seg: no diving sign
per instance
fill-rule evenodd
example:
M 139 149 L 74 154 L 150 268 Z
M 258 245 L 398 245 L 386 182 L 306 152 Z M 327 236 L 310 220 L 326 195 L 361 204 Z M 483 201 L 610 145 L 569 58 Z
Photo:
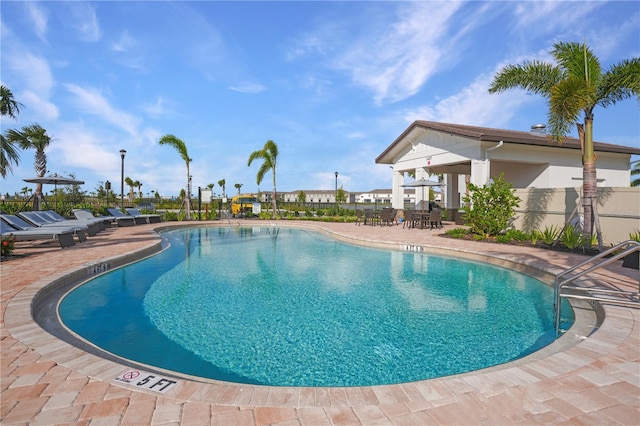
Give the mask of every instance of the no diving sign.
M 134 386 L 140 388 L 148 389 L 162 393 L 166 392 L 177 384 L 178 381 L 136 370 L 129 370 L 113 379 L 116 381 Z

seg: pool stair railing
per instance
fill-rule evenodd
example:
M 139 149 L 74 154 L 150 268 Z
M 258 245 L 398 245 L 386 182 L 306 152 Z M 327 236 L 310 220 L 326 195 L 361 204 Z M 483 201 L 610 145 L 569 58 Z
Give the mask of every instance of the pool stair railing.
M 554 282 L 554 327 L 558 336 L 561 332 L 561 298 L 570 298 L 602 302 L 640 308 L 640 272 L 638 276 L 638 291 L 630 291 L 619 289 L 614 286 L 607 288 L 575 285 L 575 280 L 584 276 L 600 268 L 626 257 L 640 252 L 640 241 L 627 240 L 576 265 L 556 275 Z

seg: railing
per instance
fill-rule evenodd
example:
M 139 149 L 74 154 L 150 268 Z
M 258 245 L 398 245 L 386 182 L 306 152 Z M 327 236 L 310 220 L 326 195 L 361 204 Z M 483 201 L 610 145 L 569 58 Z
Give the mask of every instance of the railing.
M 636 306 L 640 307 L 640 275 L 639 273 L 638 292 L 597 288 L 591 287 L 568 286 L 571 282 L 595 270 L 612 263 L 634 252 L 640 252 L 640 242 L 631 240 L 627 240 L 564 271 L 556 275 L 554 282 L 554 324 L 556 333 L 560 333 L 561 311 L 561 297 L 600 301 L 616 304 Z M 561 292 L 565 289 L 581 290 L 581 294 L 565 293 Z M 603 297 L 603 295 L 618 296 L 623 296 L 619 298 Z M 585 267 L 587 268 L 577 272 L 571 276 L 567 276 L 571 273 Z M 602 259 L 604 260 L 594 264 L 592 263 Z

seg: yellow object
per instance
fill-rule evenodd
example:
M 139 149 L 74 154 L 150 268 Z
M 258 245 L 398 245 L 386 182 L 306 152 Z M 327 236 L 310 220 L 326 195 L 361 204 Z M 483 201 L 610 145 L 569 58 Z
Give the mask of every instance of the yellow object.
M 247 213 L 251 213 L 253 208 L 253 204 L 258 202 L 255 196 L 248 194 L 243 195 L 237 195 L 232 198 L 231 203 L 231 212 L 233 216 L 236 216 L 242 212 L 245 214 Z

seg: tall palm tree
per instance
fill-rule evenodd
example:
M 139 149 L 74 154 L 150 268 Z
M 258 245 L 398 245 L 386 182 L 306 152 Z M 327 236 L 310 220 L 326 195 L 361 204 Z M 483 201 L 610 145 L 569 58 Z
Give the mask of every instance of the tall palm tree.
M 517 87 L 547 98 L 549 109 L 548 113 L 549 131 L 552 138 L 560 144 L 575 123 L 582 147 L 584 225 L 583 232 L 590 243 L 593 232 L 594 217 L 597 195 L 596 160 L 593 143 L 593 111 L 597 105 L 606 107 L 633 96 L 640 96 L 640 57 L 622 61 L 603 72 L 599 60 L 585 44 L 573 42 L 557 42 L 551 53 L 557 64 L 534 60 L 515 65 L 507 65 L 496 74 L 489 89 L 489 93 L 499 93 Z M 600 247 L 602 242 L 598 223 L 596 225 Z M 583 114 L 583 123 L 577 122 Z
M 141 193 L 141 188 L 142 184 L 137 180 L 136 179 L 133 183 L 133 188 L 138 190 L 139 199 L 140 198 L 142 198 Z M 136 197 L 135 190 L 132 194 L 134 196 L 131 198 L 135 198 Z
M 264 145 L 263 149 L 252 152 L 249 157 L 248 162 L 249 167 L 255 159 L 262 159 L 263 163 L 259 169 L 256 176 L 257 181 L 257 185 L 260 185 L 265 175 L 269 170 L 272 171 L 273 187 L 272 200 L 273 214 L 272 218 L 276 219 L 277 205 L 276 198 L 277 194 L 276 187 L 276 170 L 278 151 L 278 147 L 272 140 L 268 140 Z
M 222 194 L 223 198 L 226 197 L 226 192 L 225 194 L 226 186 L 225 188 L 226 183 L 225 179 L 222 179 L 218 181 L 218 185 L 222 188 Z
M 128 198 L 130 202 L 133 200 L 134 186 L 134 181 L 130 177 L 126 177 L 124 180 L 125 184 L 129 187 Z
M 187 171 L 187 179 L 185 202 L 185 206 L 186 220 L 191 220 L 190 209 L 190 193 L 191 195 L 190 186 L 190 163 L 192 160 L 189 156 L 187 150 L 186 144 L 182 140 L 171 134 L 167 134 L 160 139 L 159 142 L 160 145 L 168 145 L 174 147 L 178 152 L 181 157 L 185 162 Z
M 9 142 L 18 145 L 22 149 L 35 149 L 35 158 L 34 167 L 37 177 L 43 177 L 47 170 L 47 160 L 45 152 L 51 141 L 51 137 L 47 134 L 46 130 L 37 124 L 33 124 L 24 127 L 19 131 L 11 129 L 6 132 L 6 137 Z M 40 210 L 41 206 L 42 190 L 42 183 L 38 183 L 36 186 L 33 210 Z
M 19 153 L 14 144 L 4 135 L 0 135 L 0 176 L 5 178 L 8 172 L 12 172 L 13 164 L 18 165 L 19 161 Z M 8 116 L 15 119 L 21 108 L 22 104 L 16 101 L 10 89 L 4 85 L 0 85 L 0 114 L 3 116 Z

